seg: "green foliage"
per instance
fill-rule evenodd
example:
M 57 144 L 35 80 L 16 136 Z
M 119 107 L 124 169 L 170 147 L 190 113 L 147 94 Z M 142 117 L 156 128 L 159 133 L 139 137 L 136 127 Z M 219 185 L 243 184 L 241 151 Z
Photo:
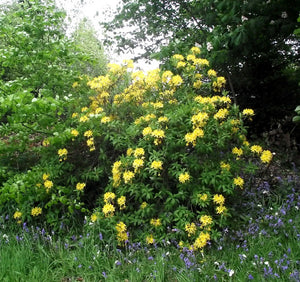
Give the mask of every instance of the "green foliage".
M 295 111 L 297 115 L 293 117 L 293 122 L 299 123 L 300 121 L 300 106 L 297 106 L 295 110 Z

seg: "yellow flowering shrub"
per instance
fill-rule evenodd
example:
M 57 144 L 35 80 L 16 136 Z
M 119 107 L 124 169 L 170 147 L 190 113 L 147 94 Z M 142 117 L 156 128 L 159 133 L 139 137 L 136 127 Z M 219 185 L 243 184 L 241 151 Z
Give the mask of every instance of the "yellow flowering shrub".
M 30 172 L 22 175 L 25 184 L 19 189 L 20 193 L 29 189 L 40 204 L 40 208 L 35 207 L 36 203 L 28 200 L 27 211 L 24 207 L 27 199 L 20 205 L 14 201 L 14 211 L 20 211 L 21 215 L 17 213 L 15 219 L 27 216 L 33 221 L 37 218 L 43 218 L 50 224 L 63 217 L 70 219 L 88 214 L 88 224 L 92 223 L 90 228 L 98 228 L 105 235 L 115 238 L 116 242 L 123 246 L 129 241 L 142 240 L 150 245 L 173 236 L 181 240 L 192 249 L 200 250 L 217 237 L 219 228 L 227 224 L 233 214 L 230 205 L 231 201 L 247 184 L 247 174 L 253 174 L 260 166 L 265 167 L 272 161 L 272 153 L 257 145 L 251 145 L 245 135 L 244 121 L 255 114 L 250 109 L 246 109 L 241 113 L 224 90 L 226 80 L 211 69 L 207 60 L 201 57 L 200 48 L 194 47 L 187 55 L 175 54 L 171 59 L 172 69 L 163 71 L 154 70 L 147 73 L 133 72 L 132 62 L 125 62 L 121 65 L 109 64 L 107 74 L 88 80 L 84 86 L 81 81 L 73 91 L 79 91 L 81 86 L 89 97 L 79 103 L 75 98 L 72 102 L 65 125 L 52 136 L 42 136 L 50 143 L 38 149 L 43 157 L 41 163 Z M 7 182 L 4 191 L 12 184 Z M 44 172 L 49 172 L 49 176 L 43 176 Z M 169 232 L 174 229 L 179 232 Z

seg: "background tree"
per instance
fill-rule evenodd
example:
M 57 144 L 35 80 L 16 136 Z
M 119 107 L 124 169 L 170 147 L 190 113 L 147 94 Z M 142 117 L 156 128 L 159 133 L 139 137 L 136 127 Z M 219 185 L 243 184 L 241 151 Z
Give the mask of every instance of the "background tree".
M 98 76 L 105 73 L 106 69 L 107 60 L 107 56 L 105 55 L 104 48 L 102 44 L 97 37 L 97 33 L 91 24 L 88 19 L 83 19 L 79 24 L 75 31 L 72 35 L 72 39 L 76 45 L 76 47 L 84 53 L 90 60 L 86 61 L 78 60 L 76 64 L 78 69 L 80 69 L 82 73 L 88 74 L 92 77 Z
M 255 125 L 257 132 L 262 132 L 286 115 L 290 115 L 299 99 L 299 87 L 297 81 L 299 74 L 299 41 L 292 32 L 298 26 L 297 19 L 300 8 L 300 2 L 293 0 L 265 1 L 247 1 L 239 0 L 234 2 L 226 0 L 216 1 L 176 0 L 170 1 L 152 0 L 124 1 L 118 13 L 112 21 L 103 25 L 107 30 L 112 32 L 112 38 L 121 50 L 125 50 L 140 46 L 144 48 L 144 57 L 154 53 L 153 58 L 161 59 L 175 53 L 183 53 L 193 45 L 198 44 L 204 47 L 213 67 L 226 77 L 228 82 L 227 87 L 234 99 L 242 108 L 251 107 L 256 110 Z M 122 31 L 122 27 L 130 27 L 130 32 L 126 31 Z M 168 63 L 164 62 L 168 68 Z

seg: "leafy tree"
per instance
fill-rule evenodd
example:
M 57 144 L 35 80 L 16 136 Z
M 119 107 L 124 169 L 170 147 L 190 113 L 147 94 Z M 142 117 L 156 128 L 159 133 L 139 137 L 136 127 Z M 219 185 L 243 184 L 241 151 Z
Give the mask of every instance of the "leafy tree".
M 245 1 L 241 0 L 235 1 L 222 0 L 218 1 L 174 0 L 170 1 L 154 0 L 149 1 L 143 0 L 122 0 L 123 5 L 112 22 L 104 23 L 105 28 L 112 33 L 112 38 L 123 51 L 140 45 L 145 49 L 144 56 L 148 56 L 154 52 L 158 52 L 154 57 L 160 59 L 175 53 L 183 53 L 196 43 L 200 44 L 211 62 L 212 66 L 229 80 L 228 89 L 237 103 L 244 107 L 252 107 L 256 109 L 256 126 L 260 131 L 269 127 L 273 119 L 281 118 L 292 111 L 299 96 L 299 89 L 297 83 L 297 76 L 299 76 L 299 41 L 292 32 L 298 26 L 297 19 L 300 8 L 299 1 L 291 0 L 265 1 L 259 0 Z M 124 31 L 123 27 L 131 27 L 130 32 Z M 171 64 L 166 64 L 167 68 Z
M 77 64 L 77 68 L 79 68 L 82 72 L 94 77 L 103 74 L 106 70 L 107 58 L 104 52 L 104 49 L 102 44 L 97 37 L 97 31 L 93 28 L 91 24 L 87 19 L 83 19 L 79 24 L 77 28 L 73 34 L 72 33 L 72 38 L 78 49 L 82 51 L 89 59 L 89 61 L 84 61 L 78 60 Z

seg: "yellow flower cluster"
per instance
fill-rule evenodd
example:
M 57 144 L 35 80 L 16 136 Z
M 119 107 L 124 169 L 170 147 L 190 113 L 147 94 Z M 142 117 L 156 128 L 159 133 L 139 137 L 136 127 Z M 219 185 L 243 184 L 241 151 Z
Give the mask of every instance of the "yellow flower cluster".
M 94 212 L 91 216 L 91 222 L 93 222 L 93 223 L 97 221 L 98 217 L 99 216 L 95 213 Z
M 223 77 L 217 77 L 217 80 L 213 82 L 212 87 L 213 85 L 213 91 L 217 92 L 221 91 L 221 89 L 225 86 L 226 82 L 225 78 Z
M 146 127 L 144 128 L 142 134 L 144 135 L 142 136 L 147 136 L 152 134 L 152 128 L 148 126 L 149 127 Z
M 154 227 L 158 227 L 161 226 L 161 222 L 160 219 L 151 219 L 150 222 L 150 224 L 154 226 Z
M 123 175 L 123 179 L 125 183 L 126 184 L 130 183 L 132 179 L 133 179 L 135 175 L 134 172 L 127 170 L 125 171 L 124 171 Z
M 76 190 L 81 191 L 83 191 L 84 187 L 85 189 L 86 184 L 84 183 L 77 183 L 76 186 Z
M 143 202 L 140 206 L 140 207 L 142 210 L 146 208 L 148 204 L 145 202 Z
M 22 215 L 22 212 L 18 211 L 16 211 L 13 216 L 14 219 L 20 219 Z
M 76 129 L 72 129 L 71 132 L 71 134 L 75 137 L 76 137 L 80 134 L 79 133 Z
M 270 153 L 272 152 L 268 150 L 264 150 L 262 153 L 260 158 L 263 163 L 268 163 L 266 164 L 270 163 L 273 157 L 272 153 Z
M 208 200 L 208 196 L 205 192 L 204 194 L 198 194 L 197 196 L 200 200 L 204 202 Z
M 212 69 L 209 69 L 207 73 L 208 76 L 211 77 L 216 77 L 217 75 L 216 71 Z
M 232 153 L 237 156 L 239 157 L 243 155 L 243 150 L 240 148 L 235 147 L 232 149 Z
M 257 154 L 261 154 L 263 150 L 261 146 L 257 145 L 253 145 L 253 147 L 252 145 L 250 149 L 251 151 L 252 152 Z
M 162 170 L 162 161 L 156 160 L 154 160 L 151 164 L 151 168 L 158 170 Z
M 124 245 L 128 240 L 127 228 L 124 222 L 120 221 L 116 226 L 117 227 L 115 227 L 118 233 L 117 234 L 117 239 L 120 245 Z
M 31 214 L 33 216 L 37 216 L 41 214 L 42 212 L 42 208 L 38 207 L 34 207 L 33 209 L 32 207 Z
M 46 189 L 47 194 L 49 191 L 53 186 L 53 182 L 50 180 L 46 179 L 44 182 L 44 186 Z
M 200 112 L 197 114 L 192 116 L 191 120 L 194 128 L 203 127 L 206 125 L 208 118 L 209 120 L 209 115 L 205 112 Z
M 213 202 L 219 205 L 223 205 L 225 201 L 225 199 L 223 195 L 219 194 L 215 194 L 213 198 Z
M 207 243 L 210 239 L 210 237 L 209 233 L 204 232 L 200 232 L 199 236 L 198 236 L 193 245 L 193 249 L 196 250 L 201 249 L 207 245 Z
M 204 227 L 212 224 L 213 222 L 213 221 L 212 217 L 207 215 L 204 215 L 200 217 L 201 228 L 202 227 Z
M 225 199 L 223 195 L 215 194 L 213 198 L 214 203 L 218 204 L 219 206 L 216 207 L 216 210 L 217 214 L 221 214 L 225 212 L 227 210 L 225 206 L 224 205 Z
M 150 236 L 149 234 L 146 238 L 147 245 L 148 244 L 154 244 L 155 240 L 152 234 Z
M 189 223 L 185 225 L 185 230 L 188 234 L 188 237 L 190 237 L 190 236 L 195 234 L 196 232 L 196 228 L 197 230 L 195 223 Z
M 112 205 L 114 198 L 115 200 L 116 196 L 115 193 L 111 192 L 106 192 L 104 195 L 104 201 L 106 204 L 111 203 Z
M 145 152 L 143 148 L 136 148 L 134 152 L 134 156 L 137 158 L 140 157 L 144 157 Z
M 109 217 L 113 216 L 115 211 L 115 207 L 111 204 L 107 203 L 109 204 L 105 204 L 102 209 L 103 214 L 104 212 L 105 217 Z
M 68 152 L 66 148 L 62 148 L 64 149 L 60 149 L 58 150 L 59 160 L 62 161 L 67 159 L 67 156 Z
M 126 208 L 126 197 L 124 196 L 122 196 L 118 198 L 117 201 L 117 202 L 119 206 L 120 210 L 122 210 Z
M 189 146 L 190 144 L 194 147 L 196 146 L 196 142 L 197 138 L 202 138 L 204 135 L 204 131 L 202 129 L 198 128 L 195 128 L 193 132 L 189 133 L 188 132 L 185 136 L 186 146 Z
M 189 181 L 190 180 L 190 176 L 188 172 L 184 172 L 186 173 L 181 173 L 179 176 L 179 182 L 181 183 L 185 183 Z
M 221 109 L 219 109 L 217 113 L 214 115 L 214 119 L 219 120 L 225 119 L 228 115 L 229 113 L 227 109 L 223 108 Z
M 246 116 L 251 116 L 249 117 L 254 116 L 254 110 L 252 109 L 244 109 L 242 112 L 243 115 Z
M 230 164 L 222 162 L 221 161 L 220 166 L 223 172 L 224 171 L 229 171 L 231 167 Z
M 240 177 L 235 177 L 233 181 L 234 185 L 239 186 L 241 188 L 243 188 L 244 182 L 244 180 Z
M 143 168 L 144 162 L 144 160 L 140 158 L 136 159 L 133 161 L 133 167 L 135 172 L 137 172 L 142 166 Z
M 122 161 L 116 161 L 113 165 L 112 171 L 113 185 L 115 187 L 119 186 L 121 178 L 121 171 L 119 170 L 122 163 L 120 162 Z

